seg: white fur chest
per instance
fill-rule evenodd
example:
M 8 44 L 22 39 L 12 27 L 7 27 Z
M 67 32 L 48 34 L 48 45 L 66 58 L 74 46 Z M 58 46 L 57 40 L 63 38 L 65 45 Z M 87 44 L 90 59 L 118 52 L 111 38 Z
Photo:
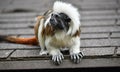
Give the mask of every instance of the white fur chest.
M 46 43 L 51 45 L 52 46 L 56 47 L 57 48 L 64 48 L 72 46 L 74 44 L 74 40 L 73 37 L 71 37 L 65 34 L 67 33 L 64 32 L 58 32 L 52 37 L 46 37 Z

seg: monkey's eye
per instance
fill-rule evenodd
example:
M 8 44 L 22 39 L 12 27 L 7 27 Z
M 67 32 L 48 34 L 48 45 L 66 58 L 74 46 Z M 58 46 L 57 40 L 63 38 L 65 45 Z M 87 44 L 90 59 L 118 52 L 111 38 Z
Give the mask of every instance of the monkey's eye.
M 72 19 L 69 18 L 65 19 L 65 21 L 70 22 L 71 20 Z
M 64 13 L 60 13 L 61 18 L 65 20 L 66 22 L 70 22 L 72 20 Z
M 52 14 L 50 15 L 56 18 L 60 17 L 56 14 Z
M 54 14 L 55 18 L 58 18 L 58 15 L 55 14 L 55 16 Z

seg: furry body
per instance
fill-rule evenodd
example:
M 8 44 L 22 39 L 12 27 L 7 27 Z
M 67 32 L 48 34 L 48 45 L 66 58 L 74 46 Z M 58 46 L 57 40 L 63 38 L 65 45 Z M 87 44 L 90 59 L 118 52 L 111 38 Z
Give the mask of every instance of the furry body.
M 81 59 L 83 56 L 82 52 L 80 50 L 80 24 L 81 26 L 79 19 L 80 19 L 79 16 L 80 16 L 79 13 L 75 7 L 68 3 L 65 3 L 63 2 L 58 1 L 54 3 L 52 12 L 47 15 L 48 17 L 43 21 L 41 18 L 41 22 L 39 27 L 38 32 L 39 33 L 38 36 L 39 43 L 42 49 L 42 52 L 41 50 L 40 54 L 44 54 L 46 52 L 45 49 L 46 48 L 48 52 L 52 57 L 52 61 L 56 64 L 60 64 L 64 58 L 62 53 L 60 51 L 61 48 L 68 48 L 71 56 L 71 60 L 75 63 L 79 63 Z M 64 28 L 59 27 L 61 28 L 56 29 L 56 26 L 58 26 L 59 22 L 62 24 L 66 24 L 64 23 L 64 19 L 62 23 L 61 20 L 62 20 L 60 15 L 62 14 L 60 13 L 63 13 L 67 15 L 71 20 L 72 21 L 66 21 L 69 26 L 68 30 L 67 30 L 65 25 L 61 26 Z M 51 21 L 52 18 L 52 23 Z M 48 29 L 50 30 L 47 30 Z M 46 31 L 43 31 L 44 30 Z M 50 32 L 47 32 L 48 31 Z M 41 33 L 43 34 L 40 34 Z

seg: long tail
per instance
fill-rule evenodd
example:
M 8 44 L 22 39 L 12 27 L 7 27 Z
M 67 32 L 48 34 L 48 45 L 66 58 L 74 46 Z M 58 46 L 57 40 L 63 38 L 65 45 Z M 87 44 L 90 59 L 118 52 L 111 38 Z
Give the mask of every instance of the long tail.
M 15 43 L 22 44 L 34 45 L 38 45 L 37 38 L 35 36 L 30 38 L 25 38 L 13 36 L 0 36 L 0 41 L 6 41 Z

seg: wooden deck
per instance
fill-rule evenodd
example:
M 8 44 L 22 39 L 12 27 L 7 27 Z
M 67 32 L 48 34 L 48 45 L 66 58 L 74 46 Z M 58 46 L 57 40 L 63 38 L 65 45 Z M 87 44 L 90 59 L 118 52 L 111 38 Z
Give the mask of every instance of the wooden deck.
M 50 60 L 49 61 L 50 56 L 39 56 L 38 54 L 40 50 L 41 49 L 37 46 L 33 46 L 18 44 L 4 42 L 0 42 L 0 70 L 4 70 L 25 69 L 47 69 L 76 68 L 82 68 L 109 67 L 120 67 L 120 0 L 64 0 L 62 1 L 67 1 L 74 4 L 74 5 L 78 7 L 81 15 L 81 25 L 82 23 L 81 30 L 82 31 L 81 38 L 81 50 L 84 52 L 85 56 L 81 62 L 80 64 L 75 64 L 71 63 L 69 59 L 69 55 L 67 55 L 66 53 L 64 62 L 59 66 L 56 66 L 52 64 Z M 34 32 L 33 27 L 35 22 L 34 20 L 37 15 L 41 15 L 45 11 L 53 7 L 52 6 L 52 5 L 55 0 L 4 0 L 0 1 L 0 35 L 18 35 L 21 37 L 30 37 L 34 35 Z

